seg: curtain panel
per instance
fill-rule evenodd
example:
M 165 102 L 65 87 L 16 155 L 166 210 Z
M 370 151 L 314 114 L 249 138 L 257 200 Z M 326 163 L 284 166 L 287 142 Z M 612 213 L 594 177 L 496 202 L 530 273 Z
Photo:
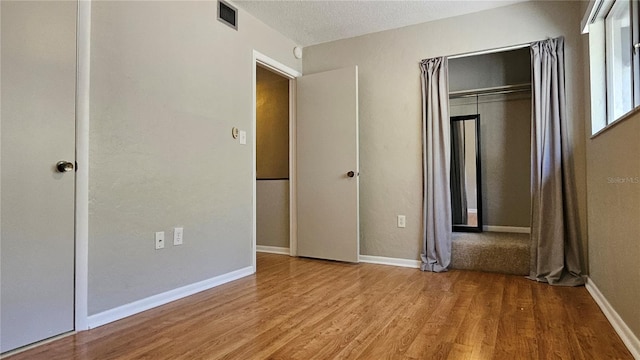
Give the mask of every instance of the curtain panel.
M 421 267 L 422 271 L 442 272 L 447 270 L 451 260 L 451 236 L 452 228 L 450 178 L 450 163 L 451 159 L 448 76 L 448 62 L 446 56 L 424 60 L 420 62 L 423 105 L 422 121 L 423 153 L 423 251 L 421 255 L 422 262 Z
M 585 284 L 581 275 L 575 187 L 573 181 L 567 123 L 565 90 L 564 37 L 531 43 L 532 81 L 532 113 L 531 152 L 532 156 L 531 171 L 532 178 L 531 185 L 532 199 L 530 279 L 555 285 L 575 286 Z

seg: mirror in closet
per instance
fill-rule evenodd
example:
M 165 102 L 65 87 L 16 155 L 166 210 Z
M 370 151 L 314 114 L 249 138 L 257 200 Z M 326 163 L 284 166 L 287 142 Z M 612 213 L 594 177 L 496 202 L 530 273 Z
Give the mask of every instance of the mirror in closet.
M 481 166 L 480 153 L 480 114 L 472 114 L 474 115 L 456 116 L 451 117 L 451 154 L 450 177 L 452 221 L 454 231 L 469 231 L 482 232 L 482 226 Z

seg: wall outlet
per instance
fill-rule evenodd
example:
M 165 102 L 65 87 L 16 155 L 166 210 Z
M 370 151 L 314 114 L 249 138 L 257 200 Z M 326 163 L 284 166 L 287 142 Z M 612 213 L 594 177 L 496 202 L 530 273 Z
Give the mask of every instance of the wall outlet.
M 156 232 L 155 235 L 155 248 L 156 250 L 164 248 L 165 244 L 164 232 Z
M 397 227 L 400 228 L 405 228 L 406 226 L 406 216 L 404 215 L 398 215 L 397 218 Z
M 173 245 L 177 246 L 178 245 L 182 245 L 183 243 L 183 227 L 175 227 L 174 230 Z

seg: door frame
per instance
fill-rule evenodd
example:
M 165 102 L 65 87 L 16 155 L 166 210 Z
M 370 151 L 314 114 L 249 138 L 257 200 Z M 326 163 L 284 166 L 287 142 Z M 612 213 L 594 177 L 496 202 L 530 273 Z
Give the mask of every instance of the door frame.
M 90 114 L 90 48 L 91 26 L 91 1 L 78 1 L 77 14 L 76 45 L 76 130 L 76 164 L 78 164 L 76 171 L 75 198 L 75 312 L 74 316 L 75 332 L 88 330 L 88 290 L 89 226 L 89 136 Z
M 297 225 L 296 196 L 296 98 L 296 78 L 302 76 L 301 73 L 253 49 L 252 72 L 252 123 L 251 127 L 252 135 L 252 230 L 252 261 L 253 271 L 256 272 L 257 230 L 257 222 L 256 159 L 257 152 L 256 137 L 256 67 L 260 65 L 284 77 L 289 79 L 289 193 L 290 197 L 289 202 L 289 227 L 290 231 L 289 248 L 289 252 L 290 256 L 297 256 Z

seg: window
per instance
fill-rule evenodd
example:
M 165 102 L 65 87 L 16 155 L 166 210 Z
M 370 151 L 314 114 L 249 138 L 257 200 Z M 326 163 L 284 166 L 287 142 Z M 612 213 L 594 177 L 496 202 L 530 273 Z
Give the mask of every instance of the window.
M 618 0 L 613 5 L 611 9 L 605 18 L 605 52 L 607 96 L 607 123 L 611 123 L 626 113 L 633 109 L 633 54 L 632 31 L 631 2 Z
M 592 132 L 593 134 L 624 116 L 640 104 L 640 45 L 638 20 L 639 0 L 597 0 L 591 2 L 591 6 L 587 10 L 583 24 L 588 29 L 591 70 Z

